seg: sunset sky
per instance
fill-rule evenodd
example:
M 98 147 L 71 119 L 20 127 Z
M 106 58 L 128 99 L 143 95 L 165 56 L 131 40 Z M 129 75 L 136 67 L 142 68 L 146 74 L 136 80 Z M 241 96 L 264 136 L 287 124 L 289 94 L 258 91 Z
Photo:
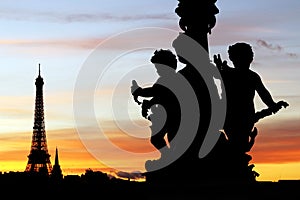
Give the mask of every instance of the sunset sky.
M 38 64 L 41 63 L 41 74 L 44 79 L 44 98 L 45 122 L 48 146 L 52 164 L 54 164 L 55 148 L 58 147 L 60 163 L 64 175 L 83 173 L 87 169 L 114 171 L 124 175 L 128 172 L 144 171 L 145 160 L 158 158 L 158 154 L 149 142 L 149 123 L 140 115 L 140 108 L 133 100 L 130 94 L 131 79 L 136 79 L 138 83 L 145 86 L 155 82 L 157 75 L 149 60 L 154 50 L 158 48 L 169 48 L 173 51 L 171 44 L 178 34 L 178 17 L 174 11 L 178 4 L 178 0 L 123 0 L 119 1 L 103 0 L 79 0 L 75 1 L 59 0 L 46 1 L 30 0 L 0 0 L 0 84 L 0 171 L 24 171 L 27 163 L 27 156 L 30 150 L 34 113 L 35 87 L 34 83 L 38 73 Z M 260 132 L 250 153 L 253 158 L 251 162 L 255 164 L 254 170 L 260 173 L 258 180 L 276 181 L 280 179 L 300 179 L 300 37 L 300 0 L 254 0 L 250 1 L 218 0 L 216 4 L 221 12 L 217 16 L 217 24 L 209 37 L 210 57 L 219 52 L 223 58 L 228 60 L 227 53 L 228 46 L 242 40 L 251 44 L 256 54 L 251 68 L 260 74 L 266 86 L 270 91 L 275 101 L 284 100 L 291 104 L 288 108 L 280 110 L 277 114 L 263 119 L 256 124 Z M 264 107 L 259 98 L 255 98 L 258 111 Z M 86 111 L 93 107 L 93 117 Z M 97 121 L 97 127 L 94 126 L 93 120 Z

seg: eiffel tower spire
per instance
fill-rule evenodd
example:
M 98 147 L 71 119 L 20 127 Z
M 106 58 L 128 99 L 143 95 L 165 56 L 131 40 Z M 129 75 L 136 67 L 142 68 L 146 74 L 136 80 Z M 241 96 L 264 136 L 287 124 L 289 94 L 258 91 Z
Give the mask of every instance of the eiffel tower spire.
M 35 109 L 34 120 L 33 132 L 32 139 L 30 154 L 28 156 L 28 160 L 27 165 L 25 171 L 28 172 L 37 172 L 37 173 L 49 175 L 49 174 L 52 170 L 52 166 L 50 160 L 50 156 L 48 152 L 46 136 L 44 117 L 43 91 L 43 88 L 44 82 L 40 72 L 40 63 L 39 65 L 39 74 L 35 81 L 36 89 Z

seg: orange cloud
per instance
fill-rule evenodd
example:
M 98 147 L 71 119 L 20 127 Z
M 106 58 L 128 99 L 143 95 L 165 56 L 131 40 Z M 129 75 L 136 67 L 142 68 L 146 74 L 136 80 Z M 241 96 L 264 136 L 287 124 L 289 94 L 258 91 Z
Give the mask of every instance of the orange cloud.
M 256 142 L 251 152 L 253 156 L 253 162 L 258 163 L 283 163 L 300 162 L 300 128 L 298 120 L 285 120 L 278 123 L 265 123 L 259 126 L 259 134 L 257 137 Z
M 106 132 L 106 134 L 111 142 L 115 145 L 122 149 L 126 151 L 138 153 L 147 153 L 156 151 L 156 150 L 149 142 L 149 138 L 138 138 L 127 135 L 122 132 L 112 132 L 110 133 Z M 111 134 L 115 135 L 113 137 L 109 136 L 109 135 L 113 135 Z

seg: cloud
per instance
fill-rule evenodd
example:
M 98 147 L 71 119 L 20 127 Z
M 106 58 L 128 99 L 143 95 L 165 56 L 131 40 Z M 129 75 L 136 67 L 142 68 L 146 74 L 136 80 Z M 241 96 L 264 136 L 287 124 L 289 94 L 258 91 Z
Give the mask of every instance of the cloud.
M 89 37 L 67 38 L 34 39 L 27 39 L 5 40 L 0 40 L 0 45 L 10 47 L 26 48 L 26 52 L 30 49 L 38 49 L 39 51 L 43 50 L 49 53 L 49 48 L 55 48 L 52 50 L 58 51 L 58 47 L 70 49 L 81 49 L 85 50 L 94 49 L 99 45 L 98 50 L 120 50 L 136 49 L 138 44 L 139 44 L 138 48 L 150 48 L 154 47 L 169 48 L 173 39 L 178 35 L 177 31 L 173 29 L 163 28 L 152 28 L 144 27 L 146 28 L 134 29 L 129 32 L 125 32 L 114 37 L 112 37 L 109 35 L 98 37 Z
M 137 21 L 148 20 L 172 20 L 176 19 L 168 14 L 155 14 L 135 15 L 126 15 L 120 16 L 108 14 L 107 13 L 105 14 L 74 14 L 62 16 L 60 18 L 61 21 L 64 22 L 70 23 L 75 22 L 99 22 L 105 20 L 124 21 L 132 21 L 139 20 Z
M 286 53 L 287 56 L 291 58 L 298 58 L 298 55 L 295 53 Z
M 136 154 L 140 154 L 155 153 L 156 149 L 150 143 L 150 127 L 146 126 L 146 122 L 140 121 L 136 121 L 132 122 L 118 122 L 124 124 L 122 125 L 113 124 L 109 121 L 106 121 L 99 123 L 99 127 L 101 127 L 102 134 L 99 134 L 99 130 L 95 127 L 85 127 L 84 129 L 89 131 L 90 135 L 88 136 L 90 137 L 82 136 L 82 139 L 87 143 L 91 145 L 95 145 L 99 147 L 104 147 L 98 149 L 104 151 L 110 149 L 109 155 L 114 153 L 115 148 L 123 151 L 127 151 Z M 79 130 L 79 135 L 83 134 Z M 111 144 L 115 147 L 112 149 Z M 138 123 L 140 125 L 134 125 Z
M 0 117 L 6 116 L 4 117 L 8 118 L 25 118 L 31 115 L 32 115 L 32 110 L 28 109 L 13 108 L 9 108 L 5 107 L 4 108 L 0 108 L 0 113 L 1 111 Z
M 115 172 L 118 177 L 123 178 L 130 180 L 136 180 L 143 179 L 144 177 L 142 173 L 138 171 L 130 172 L 118 171 L 120 172 Z
M 290 58 L 298 58 L 298 55 L 295 53 L 285 52 L 284 46 L 283 48 L 281 45 L 276 44 L 272 44 L 264 40 L 260 39 L 259 38 L 256 42 L 257 48 L 261 48 L 269 50 L 273 52 L 279 52 L 284 53 L 284 55 Z
M 24 47 L 40 47 L 44 46 L 49 48 L 50 47 L 55 47 L 59 46 L 69 48 L 87 49 L 91 49 L 95 48 L 98 44 L 104 40 L 103 38 L 81 38 L 75 39 L 65 38 L 61 39 L 38 40 L 0 40 L 0 44 L 3 45 L 15 46 Z
M 258 46 L 259 47 L 267 48 L 268 49 L 274 51 L 282 51 L 283 49 L 284 48 L 279 45 L 277 45 L 271 44 L 263 40 L 260 39 L 256 41 L 256 43 Z
M 279 122 L 267 123 L 263 125 L 258 126 L 259 132 L 252 150 L 251 151 L 252 156 L 253 154 L 253 159 L 254 163 L 279 163 L 300 162 L 300 149 L 299 145 L 300 141 L 300 130 L 299 121 L 290 119 L 286 120 L 283 120 Z
M 45 12 L 30 10 L 1 10 L 0 19 L 8 20 L 23 21 L 30 21 L 41 22 L 49 21 L 47 22 L 66 23 L 89 22 L 98 23 L 96 22 L 101 22 L 109 20 L 110 21 L 133 21 L 154 20 L 173 20 L 176 18 L 172 15 L 167 13 L 151 14 L 124 15 L 118 15 L 107 13 L 67 13 L 51 12 L 43 11 Z

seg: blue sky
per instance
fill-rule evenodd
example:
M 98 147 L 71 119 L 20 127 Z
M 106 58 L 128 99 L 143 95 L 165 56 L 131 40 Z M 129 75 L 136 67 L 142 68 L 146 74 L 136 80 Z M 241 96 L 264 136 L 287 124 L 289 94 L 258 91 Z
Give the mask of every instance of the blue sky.
M 45 104 L 46 126 L 47 130 L 62 130 L 76 127 L 73 114 L 73 93 L 79 72 L 98 46 L 102 50 L 100 56 L 107 57 L 121 53 L 137 41 L 133 38 L 128 38 L 123 41 L 114 40 L 113 37 L 124 32 L 147 27 L 156 27 L 169 30 L 170 34 L 154 36 L 156 32 L 149 32 L 141 43 L 141 48 L 146 48 L 143 44 L 163 45 L 168 46 L 174 40 L 172 30 L 176 36 L 178 30 L 178 18 L 174 11 L 178 2 L 174 0 L 150 0 L 146 1 L 130 0 L 115 1 L 107 0 L 84 0 L 68 1 L 64 0 L 42 1 L 21 0 L 23 1 L 1 0 L 0 5 L 0 79 L 1 83 L 0 92 L 0 135 L 13 137 L 13 133 L 28 132 L 30 137 L 33 121 L 34 98 L 35 92 L 34 80 L 37 75 L 37 67 L 40 62 L 42 69 L 42 75 L 45 80 Z M 295 124 L 299 122 L 300 94 L 299 66 L 300 54 L 300 30 L 299 26 L 300 0 L 260 0 L 244 1 L 220 0 L 216 2 L 220 12 L 217 16 L 217 24 L 209 38 L 211 56 L 219 52 L 227 60 L 227 46 L 238 41 L 244 41 L 250 43 L 255 51 L 255 58 L 252 69 L 260 74 L 276 100 L 284 99 L 289 102 L 291 106 L 277 115 L 270 118 L 282 125 L 283 132 L 292 130 L 300 139 L 300 126 L 285 124 Z M 152 50 L 151 48 L 126 54 L 118 61 L 114 62 L 114 66 L 104 84 L 100 82 L 95 92 L 96 103 L 95 108 L 96 116 L 100 119 L 111 120 L 111 93 L 122 77 L 128 73 L 129 78 L 135 66 L 145 66 L 135 73 L 140 76 L 143 84 L 149 84 L 156 79 L 155 71 L 147 68 Z M 137 106 L 125 95 L 121 96 L 120 101 L 128 102 L 128 111 L 137 121 L 142 120 Z M 258 124 L 265 132 L 261 134 L 261 140 L 267 139 L 263 137 L 268 131 L 270 121 L 266 119 Z M 49 142 L 56 140 L 54 136 L 48 134 Z M 23 141 L 28 147 L 24 151 L 28 151 L 30 141 Z M 257 108 L 263 108 L 262 104 L 257 100 Z M 100 47 L 106 41 L 108 46 Z M 296 157 L 296 162 L 300 161 L 300 157 Z M 258 145 L 263 145 L 258 138 Z M 148 129 L 144 126 L 141 130 Z

